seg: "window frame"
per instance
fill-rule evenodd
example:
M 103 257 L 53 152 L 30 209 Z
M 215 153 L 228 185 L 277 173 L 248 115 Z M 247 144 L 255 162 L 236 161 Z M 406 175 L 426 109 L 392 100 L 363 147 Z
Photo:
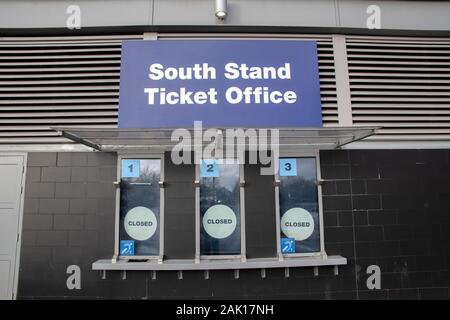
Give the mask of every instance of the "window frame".
M 165 170 L 164 162 L 165 158 L 164 153 L 117 153 L 116 187 L 115 220 L 115 237 L 113 262 L 120 260 L 145 260 L 156 261 L 161 264 L 164 258 L 164 211 L 165 203 L 164 192 Z M 120 186 L 122 166 L 122 159 L 151 159 L 160 160 L 161 165 L 160 180 L 160 217 L 159 226 L 160 230 L 159 249 L 159 255 L 151 256 L 121 256 L 119 252 L 120 240 L 120 204 L 121 190 Z M 300 257 L 315 257 L 320 256 L 326 259 L 327 255 L 325 251 L 325 239 L 323 217 L 323 206 L 320 161 L 320 151 L 290 151 L 288 152 L 280 152 L 279 159 L 288 157 L 297 158 L 315 158 L 316 164 L 318 199 L 318 203 L 320 242 L 320 251 L 308 253 L 287 253 L 283 254 L 281 251 L 281 224 L 280 205 L 279 200 L 280 180 L 279 171 L 274 174 L 275 189 L 274 187 L 275 196 L 276 240 L 278 260 L 282 261 L 286 259 Z M 241 243 L 241 254 L 237 255 L 202 255 L 200 249 L 200 236 L 201 228 L 200 205 L 200 163 L 195 163 L 195 170 L 195 263 L 212 260 L 240 260 L 246 263 L 245 200 L 245 164 L 239 163 L 240 197 L 241 231 L 240 229 Z
M 291 258 L 300 257 L 311 257 L 320 256 L 326 259 L 327 255 L 325 251 L 325 238 L 324 233 L 323 212 L 322 183 L 320 165 L 320 151 L 291 151 L 287 152 L 280 152 L 278 163 L 279 165 L 279 159 L 286 158 L 315 158 L 316 164 L 316 175 L 318 198 L 318 205 L 320 241 L 320 251 L 316 252 L 300 253 L 281 253 L 281 224 L 280 201 L 280 179 L 279 170 L 274 174 L 275 184 L 275 196 L 276 218 L 277 251 L 278 258 L 280 261 Z
M 244 168 L 244 164 L 238 162 L 239 168 L 240 200 L 239 198 L 240 212 L 240 225 L 241 229 L 240 232 L 241 254 L 202 255 L 201 252 L 200 242 L 201 234 L 201 228 L 200 195 L 200 170 L 201 162 L 195 164 L 195 238 L 195 263 L 200 263 L 200 261 L 217 260 L 222 260 L 226 259 L 231 260 L 236 260 L 240 259 L 242 262 L 246 262 L 246 244 L 245 221 L 245 189 Z M 227 162 L 226 158 L 222 159 L 217 159 L 215 160 Z M 234 161 L 238 161 L 238 159 L 234 159 Z
M 122 260 L 149 260 L 156 261 L 159 263 L 163 263 L 164 251 L 164 209 L 165 205 L 164 196 L 164 183 L 165 179 L 164 168 L 164 153 L 127 153 L 121 154 L 117 153 L 117 163 L 116 180 L 115 184 L 116 188 L 115 217 L 115 233 L 114 252 L 113 261 Z M 160 160 L 160 178 L 159 182 L 160 196 L 159 231 L 159 255 L 139 256 L 120 256 L 120 213 L 121 187 L 122 160 L 126 159 L 153 160 Z

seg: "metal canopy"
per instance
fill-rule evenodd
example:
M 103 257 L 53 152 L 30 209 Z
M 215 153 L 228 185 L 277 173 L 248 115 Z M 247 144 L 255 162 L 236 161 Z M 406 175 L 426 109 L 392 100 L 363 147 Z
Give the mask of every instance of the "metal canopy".
M 153 150 L 158 151 L 169 151 L 180 142 L 179 134 L 174 134 L 174 130 L 183 130 L 184 134 L 191 137 L 190 145 L 194 148 L 199 146 L 194 139 L 195 135 L 204 137 L 205 131 L 213 129 L 203 129 L 201 133 L 199 131 L 194 133 L 194 129 L 154 129 L 92 128 L 73 128 L 55 127 L 51 129 L 60 133 L 60 135 L 73 141 L 101 151 Z M 280 150 L 287 150 L 312 149 L 327 150 L 338 149 L 347 144 L 361 140 L 374 134 L 381 127 L 329 127 L 325 128 L 283 128 L 278 130 Z M 227 148 L 227 137 L 234 137 L 235 130 L 243 130 L 249 133 L 256 132 L 259 144 L 261 138 L 265 138 L 269 148 L 272 134 L 274 129 L 268 128 L 245 129 L 225 128 L 220 128 L 208 133 L 221 137 L 215 141 L 223 141 L 221 147 Z M 205 137 L 202 142 L 202 147 L 210 144 L 213 140 Z M 251 148 L 253 142 L 246 137 L 245 142 L 246 149 Z M 239 139 L 234 138 L 230 144 L 234 146 L 239 143 Z

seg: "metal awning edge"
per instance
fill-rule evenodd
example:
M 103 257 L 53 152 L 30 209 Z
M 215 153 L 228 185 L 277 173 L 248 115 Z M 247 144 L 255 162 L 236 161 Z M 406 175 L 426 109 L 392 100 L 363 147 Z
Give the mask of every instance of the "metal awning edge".
M 330 149 L 338 149 L 353 142 L 360 141 L 375 134 L 382 127 L 336 127 L 314 128 L 280 128 L 280 138 L 300 139 L 298 144 L 280 144 L 279 147 L 289 147 L 302 146 L 315 147 L 318 149 L 326 149 L 319 146 L 322 145 L 335 146 Z M 115 151 L 127 149 L 127 148 L 136 150 L 138 148 L 146 149 L 153 148 L 155 149 L 160 148 L 164 149 L 172 147 L 175 144 L 165 145 L 161 144 L 157 145 L 131 144 L 109 144 L 96 142 L 94 137 L 83 137 L 79 132 L 97 132 L 108 133 L 106 132 L 117 133 L 124 132 L 131 133 L 135 132 L 139 133 L 143 132 L 169 132 L 173 129 L 132 129 L 110 128 L 106 129 L 102 128 L 75 128 L 53 127 L 51 129 L 55 130 L 62 136 L 77 143 L 85 145 L 99 151 Z M 297 137 L 287 136 L 283 137 L 281 132 L 303 132 L 311 131 L 324 132 L 337 131 L 346 132 L 346 134 L 341 136 L 303 136 Z M 306 141 L 313 139 L 334 139 L 337 141 L 325 143 L 314 143 Z M 97 139 L 107 141 L 122 140 L 115 137 L 106 137 L 102 136 Z M 358 131 L 362 131 L 367 132 L 361 135 L 357 135 Z M 346 140 L 342 142 L 338 139 L 350 137 Z M 152 137 L 147 139 L 163 139 L 165 138 Z M 353 131 L 353 134 L 348 134 L 348 131 Z M 257 129 L 269 129 L 267 128 L 254 128 Z M 129 141 L 133 138 L 127 138 Z M 301 144 L 302 141 L 307 143 Z M 146 139 L 140 139 L 141 141 Z
M 79 143 L 92 148 L 99 151 L 103 151 L 102 150 L 101 146 L 88 140 L 89 139 L 84 139 L 76 135 L 65 129 L 54 128 L 50 128 L 58 132 L 61 136 L 73 141 L 77 143 Z

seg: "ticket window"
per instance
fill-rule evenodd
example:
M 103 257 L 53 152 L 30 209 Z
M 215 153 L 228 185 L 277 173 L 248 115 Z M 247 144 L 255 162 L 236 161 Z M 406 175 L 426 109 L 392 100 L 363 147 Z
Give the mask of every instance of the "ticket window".
M 279 178 L 278 191 L 279 199 L 280 239 L 280 250 L 283 255 L 313 255 L 323 253 L 323 244 L 321 240 L 321 226 L 322 222 L 319 203 L 318 165 L 318 161 L 317 157 L 292 157 L 292 158 L 279 158 Z
M 161 254 L 160 237 L 161 195 L 160 197 L 161 165 L 161 159 L 153 159 L 123 158 L 119 160 L 120 166 L 120 200 L 119 223 L 119 239 L 118 244 L 119 256 L 131 258 L 146 258 L 157 257 Z
M 241 244 L 242 213 L 241 202 L 242 197 L 241 192 L 241 174 L 242 166 L 238 163 L 225 163 L 220 160 L 208 160 L 204 159 L 199 166 L 199 221 L 200 223 L 199 248 L 201 256 L 215 257 L 240 256 L 243 252 Z

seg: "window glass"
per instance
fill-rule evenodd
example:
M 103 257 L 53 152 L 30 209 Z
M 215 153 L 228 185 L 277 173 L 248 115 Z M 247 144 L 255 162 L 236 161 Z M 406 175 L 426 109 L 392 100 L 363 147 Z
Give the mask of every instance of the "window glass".
M 280 203 L 281 251 L 285 254 L 320 252 L 320 235 L 318 195 L 316 158 L 281 158 L 279 174 L 280 176 L 279 199 Z
M 161 161 L 158 159 L 122 159 L 121 164 L 121 186 L 120 207 L 119 252 L 121 256 L 154 256 L 159 255 L 160 230 L 160 192 L 159 185 L 161 169 Z
M 203 160 L 200 166 L 200 223 L 201 227 L 200 242 L 200 250 L 202 255 L 237 255 L 241 253 L 241 240 L 240 236 L 241 232 L 240 203 L 240 178 L 239 174 L 240 170 L 239 164 L 224 164 L 217 160 Z

